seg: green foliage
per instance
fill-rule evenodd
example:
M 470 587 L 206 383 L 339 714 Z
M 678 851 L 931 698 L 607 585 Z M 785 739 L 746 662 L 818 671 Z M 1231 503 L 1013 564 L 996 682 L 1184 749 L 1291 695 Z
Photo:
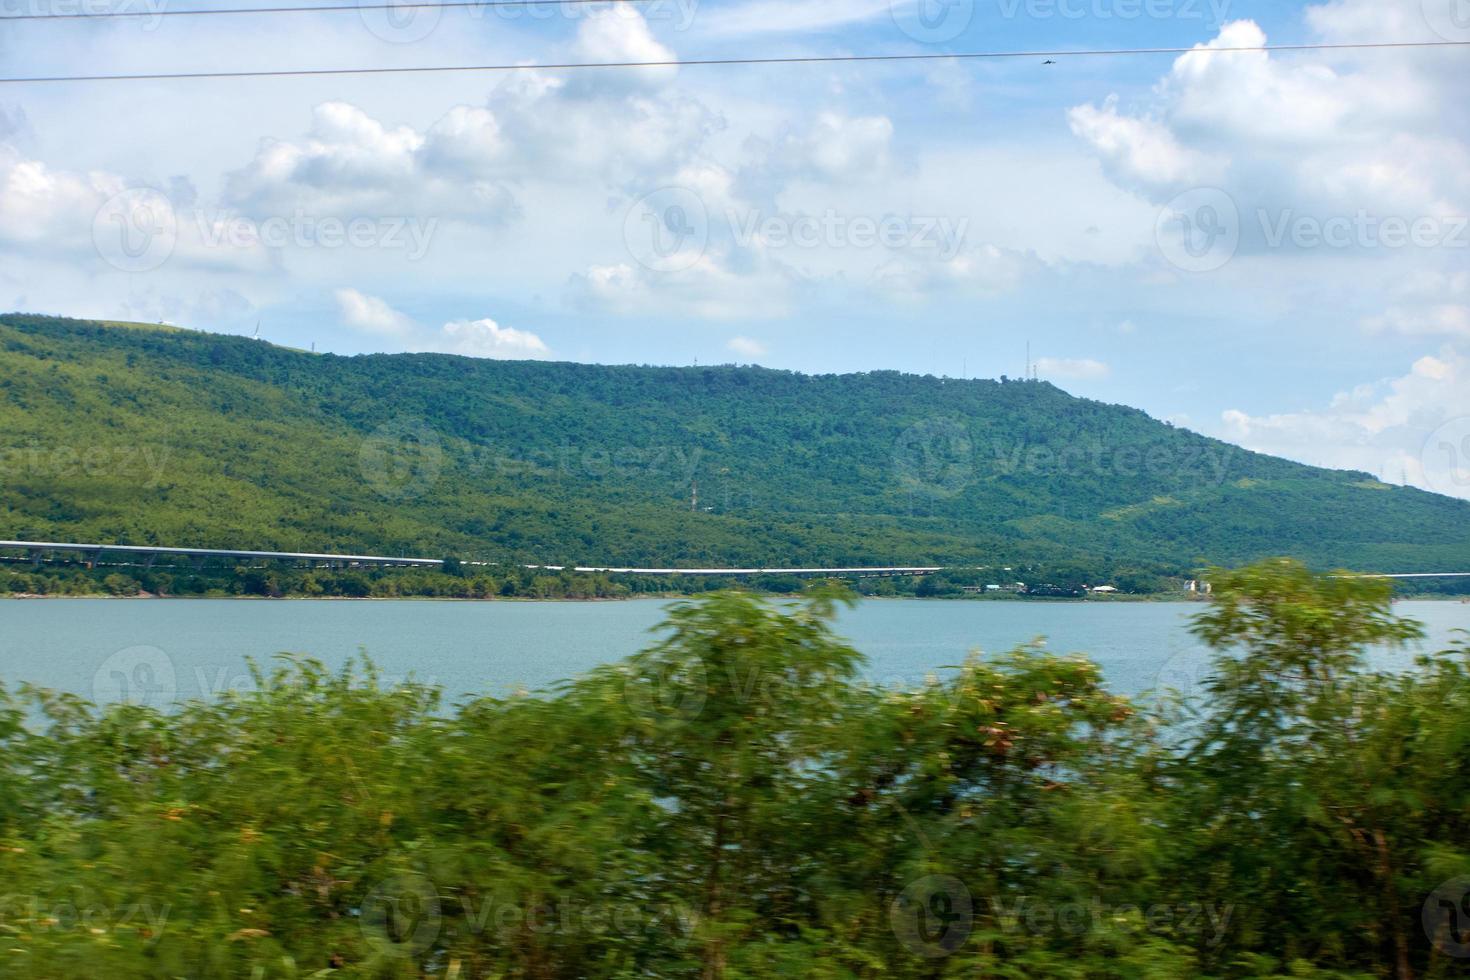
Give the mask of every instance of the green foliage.
M 1402 675 L 1369 672 L 1364 650 L 1415 635 L 1374 581 L 1316 576 L 1283 561 L 1216 576 L 1216 601 L 1197 618 L 1198 633 L 1220 651 L 1207 714 L 1169 729 L 1152 706 L 1109 693 L 1095 664 L 1031 647 L 967 662 L 915 689 L 878 688 L 859 679 L 860 656 L 830 632 L 833 611 L 849 597 L 827 585 L 779 603 L 728 593 L 678 605 L 649 650 L 546 692 L 443 706 L 429 687 L 379 684 L 370 664 L 332 674 L 308 660 L 284 658 L 246 690 L 160 712 L 123 703 L 99 707 L 40 690 L 0 691 L 0 975 L 34 977 L 702 977 L 1291 978 L 1448 977 L 1464 973 L 1440 901 L 1464 898 L 1447 887 L 1470 870 L 1470 650 L 1449 651 Z
M 1348 971 L 1378 965 L 1402 980 L 1415 976 L 1426 938 L 1416 919 L 1427 895 L 1454 872 L 1470 870 L 1470 852 L 1465 852 L 1470 724 L 1469 653 L 1421 660 L 1418 672 L 1401 676 L 1368 671 L 1365 656 L 1371 649 L 1395 646 L 1420 637 L 1419 625 L 1392 614 L 1390 587 L 1381 580 L 1313 575 L 1295 561 L 1279 560 L 1215 576 L 1216 602 L 1196 619 L 1195 632 L 1221 654 L 1207 686 L 1212 708 L 1177 776 L 1182 821 L 1197 821 L 1204 833 L 1180 840 L 1182 861 L 1241 900 L 1238 927 L 1253 945 L 1290 962 L 1299 959 Z
M 1161 423 L 1136 410 L 1078 399 L 1042 382 L 965 381 L 882 372 L 825 377 L 729 366 L 696 369 L 490 361 L 440 355 L 340 356 L 307 354 L 241 338 L 179 330 L 159 331 L 33 316 L 0 315 L 0 526 L 8 538 L 439 556 L 526 563 L 630 566 L 871 565 L 1035 566 L 1062 594 L 1102 577 L 1128 578 L 1127 591 L 1147 591 L 1162 576 L 1192 575 L 1205 555 L 1232 564 L 1286 552 L 1314 566 L 1393 571 L 1462 566 L 1470 553 L 1470 503 L 1259 455 Z

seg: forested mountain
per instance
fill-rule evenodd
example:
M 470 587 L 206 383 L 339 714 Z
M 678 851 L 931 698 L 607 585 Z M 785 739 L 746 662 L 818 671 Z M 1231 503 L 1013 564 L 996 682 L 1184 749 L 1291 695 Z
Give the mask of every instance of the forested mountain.
M 1313 564 L 1385 571 L 1470 565 L 1470 503 L 1256 454 L 1157 421 L 1138 410 L 1076 398 L 1043 381 L 960 381 L 887 372 L 815 376 L 750 367 L 671 368 L 480 360 L 446 355 L 318 356 L 237 336 L 6 314 L 0 327 L 0 537 L 453 556 L 552 563 L 698 566 L 710 564 L 1012 564 L 1071 561 L 1178 571 L 1284 553 Z

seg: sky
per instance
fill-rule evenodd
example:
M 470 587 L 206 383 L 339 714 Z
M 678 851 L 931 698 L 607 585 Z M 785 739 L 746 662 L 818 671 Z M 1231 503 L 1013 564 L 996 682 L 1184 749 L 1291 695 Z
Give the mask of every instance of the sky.
M 437 351 L 484 357 L 664 364 L 752 363 L 816 373 L 890 369 L 955 377 L 1023 376 L 1029 347 L 1037 375 L 1079 395 L 1139 407 L 1160 419 L 1265 452 L 1470 498 L 1470 57 L 1470 47 L 1208 53 L 1209 48 L 1374 41 L 1470 41 L 1470 0 L 749 0 L 697 0 L 339 11 L 282 15 L 156 17 L 182 0 L 0 0 L 0 17 L 118 8 L 149 15 L 117 20 L 0 23 L 0 77 L 379 66 L 551 63 L 1177 47 L 1187 54 L 766 65 L 722 65 L 351 76 L 0 84 L 0 310 L 170 323 L 336 353 Z M 260 5 L 259 0 L 192 0 L 191 7 Z

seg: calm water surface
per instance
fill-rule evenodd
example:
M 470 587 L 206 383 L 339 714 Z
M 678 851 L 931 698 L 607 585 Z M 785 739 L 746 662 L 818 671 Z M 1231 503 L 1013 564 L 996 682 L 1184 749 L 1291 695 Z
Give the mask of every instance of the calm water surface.
M 24 681 L 103 701 L 131 697 L 155 703 L 251 687 L 246 658 L 267 662 L 278 652 L 303 653 L 334 667 L 366 652 L 389 680 L 413 677 L 441 686 L 450 700 L 477 693 L 505 694 L 520 688 L 538 689 L 647 647 L 667 605 L 660 601 L 598 602 L 311 601 L 50 599 L 0 601 L 0 678 L 8 687 Z M 1085 652 L 1101 665 L 1112 689 L 1131 694 L 1163 684 L 1188 690 L 1202 674 L 1203 654 L 1186 629 L 1188 617 L 1203 607 L 1188 603 L 1069 603 L 899 600 L 870 600 L 841 615 L 837 630 L 868 658 L 865 674 L 880 681 L 914 683 L 962 660 L 968 650 L 1003 651 L 1043 635 L 1053 652 Z M 1456 629 L 1470 629 L 1470 605 L 1454 602 L 1402 602 L 1395 609 L 1426 624 L 1429 650 L 1445 647 Z M 1410 654 L 1382 656 L 1384 663 L 1406 663 Z

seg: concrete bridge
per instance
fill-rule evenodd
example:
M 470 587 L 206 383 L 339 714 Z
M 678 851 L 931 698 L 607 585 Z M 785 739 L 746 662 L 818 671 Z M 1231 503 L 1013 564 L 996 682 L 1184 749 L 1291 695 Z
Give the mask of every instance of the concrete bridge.
M 330 568 L 375 567 L 409 567 L 442 568 L 445 559 L 300 552 L 289 552 L 12 540 L 0 540 L 0 561 L 37 563 L 58 561 L 57 555 L 76 556 L 90 568 L 102 563 L 151 567 L 159 557 L 185 558 L 197 568 L 212 560 L 275 562 Z M 760 566 L 723 568 L 691 568 L 612 566 L 571 566 L 572 572 L 666 576 L 682 575 L 740 577 L 758 575 L 789 575 L 902 576 L 925 575 L 941 571 L 944 566 L 877 566 L 799 567 Z M 1415 572 L 1407 573 L 1357 573 L 1362 577 L 1405 579 L 1470 577 L 1470 572 Z M 568 566 L 527 564 L 520 566 L 531 570 L 564 571 Z M 488 567 L 499 563 L 463 560 L 462 565 Z M 108 555 L 133 561 L 104 562 Z
M 576 572 L 624 574 L 719 576 L 778 575 L 854 575 L 859 577 L 905 575 L 924 575 L 940 571 L 945 566 L 857 566 L 828 568 L 812 567 L 685 568 L 648 568 L 605 566 L 572 566 L 571 570 Z M 566 570 L 566 566 L 546 565 L 524 565 L 529 569 L 556 571 Z M 462 564 L 479 565 L 493 564 L 481 562 L 466 562 Z

